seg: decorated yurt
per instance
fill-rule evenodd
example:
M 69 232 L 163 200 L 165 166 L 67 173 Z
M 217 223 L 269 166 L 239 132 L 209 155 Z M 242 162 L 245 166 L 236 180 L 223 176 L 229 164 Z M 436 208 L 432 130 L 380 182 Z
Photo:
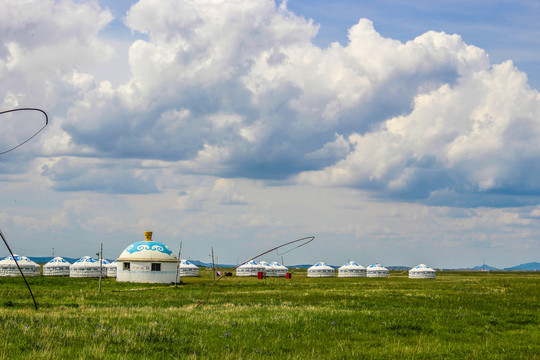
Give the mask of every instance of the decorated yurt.
M 22 271 L 25 276 L 40 276 L 40 266 L 36 263 L 25 256 L 20 256 L 14 253 L 14 256 L 18 264 Z M 0 276 L 5 277 L 20 276 L 20 273 L 16 263 L 12 256 L 8 256 L 0 261 Z
M 377 263 L 376 263 L 367 267 L 366 272 L 367 278 L 384 277 L 388 277 L 389 275 L 389 270 Z
M 265 261 L 260 261 L 259 264 L 264 267 L 264 272 L 266 276 L 271 277 L 275 277 L 275 270 L 273 266 L 269 263 Z
M 338 277 L 366 277 L 366 268 L 354 261 L 350 261 L 342 266 L 338 269 Z
M 236 276 L 243 276 L 247 277 L 252 276 L 258 276 L 259 271 L 260 272 L 265 272 L 265 267 L 253 260 L 250 261 L 240 266 L 236 269 Z
M 103 271 L 103 276 L 106 274 L 104 269 L 100 269 L 100 264 L 99 260 L 94 259 L 89 256 L 85 256 L 74 262 L 70 267 L 70 277 L 100 277 L 100 271 Z
M 335 269 L 323 262 L 319 262 L 307 269 L 307 277 L 334 277 L 335 275 Z
M 182 259 L 180 263 L 180 277 L 198 277 L 199 275 L 198 271 L 198 267 L 190 261 L 185 259 Z
M 272 273 L 274 277 L 285 277 L 288 271 L 288 268 L 278 262 L 273 262 L 272 261 L 271 266 L 273 269 Z
M 117 260 L 115 260 L 107 264 L 106 265 L 106 276 L 109 277 L 116 277 L 117 275 Z
M 71 263 L 61 257 L 56 257 L 47 262 L 43 267 L 43 276 L 70 276 L 70 269 Z
M 419 265 L 409 270 L 409 278 L 414 279 L 434 279 L 436 276 L 436 271 L 432 268 L 424 264 L 419 264 Z
M 134 243 L 130 245 L 122 252 L 117 260 L 117 281 L 124 282 L 151 283 L 174 283 L 178 281 L 177 274 L 177 269 L 178 259 L 168 247 L 164 243 L 152 240 L 152 232 L 144 232 L 145 240 Z

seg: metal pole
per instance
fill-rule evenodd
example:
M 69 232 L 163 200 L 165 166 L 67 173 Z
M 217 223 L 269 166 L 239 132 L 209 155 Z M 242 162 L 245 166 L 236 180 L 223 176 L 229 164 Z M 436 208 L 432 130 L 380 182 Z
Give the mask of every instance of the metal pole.
M 98 291 L 100 294 L 101 290 L 102 272 L 103 262 L 103 243 L 101 243 L 100 252 L 100 260 L 99 258 L 100 264 L 100 268 L 99 285 L 99 289 Z
M 31 289 L 25 276 L 22 270 L 19 265 L 17 260 L 7 242 L 1 230 L 0 231 L 0 236 L 9 251 L 19 270 L 25 282 L 33 300 L 35 308 L 35 310 L 38 310 L 38 306 Z
M 177 285 L 177 280 L 178 278 L 180 265 L 181 259 L 182 242 L 181 240 L 178 256 L 178 260 L 176 272 L 175 283 L 175 288 Z
M 215 272 L 214 257 L 213 247 L 211 248 L 212 260 L 212 264 L 213 278 L 215 282 L 216 273 Z

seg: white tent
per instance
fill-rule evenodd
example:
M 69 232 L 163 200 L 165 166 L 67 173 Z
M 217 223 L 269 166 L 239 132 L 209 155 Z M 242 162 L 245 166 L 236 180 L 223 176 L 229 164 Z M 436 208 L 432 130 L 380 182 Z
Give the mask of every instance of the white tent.
M 274 275 L 269 275 L 267 276 L 281 277 L 285 277 L 288 271 L 288 268 L 278 262 L 272 262 L 271 264 L 272 270 L 273 268 L 272 274 Z
M 342 266 L 338 269 L 338 277 L 366 277 L 366 268 L 354 261 L 350 261 Z
M 36 263 L 25 256 L 20 256 L 14 253 L 14 256 L 22 271 L 25 276 L 40 276 L 40 266 Z M 8 256 L 0 261 L 0 276 L 4 277 L 19 276 L 20 274 L 19 270 L 16 263 L 12 256 Z
M 265 261 L 260 261 L 259 264 L 260 265 L 264 267 L 264 273 L 269 277 L 275 277 L 275 270 L 273 266 L 269 263 Z
M 116 277 L 117 275 L 117 260 L 115 260 L 105 265 L 106 269 L 106 273 L 107 277 Z
M 250 261 L 240 266 L 236 269 L 236 276 L 242 276 L 246 277 L 253 276 L 258 276 L 259 271 L 260 272 L 265 272 L 265 267 L 259 264 L 253 260 Z
M 376 263 L 367 267 L 366 271 L 367 273 L 367 278 L 384 277 L 388 277 L 389 275 L 389 270 L 382 266 L 378 263 Z
M 78 260 L 70 266 L 70 277 L 100 277 L 100 269 L 100 262 L 94 259 L 89 256 L 84 256 Z M 104 271 L 103 274 L 107 274 Z
M 70 267 L 71 263 L 70 263 L 61 257 L 56 257 L 47 262 L 43 267 L 43 276 L 70 276 Z
M 177 271 L 178 259 L 164 243 L 152 240 L 152 232 L 145 232 L 145 240 L 137 242 L 130 245 L 122 252 L 117 260 L 117 281 L 122 282 L 151 283 L 174 283 L 178 280 L 177 275 Z
M 198 271 L 198 267 L 190 261 L 185 259 L 182 259 L 180 263 L 180 277 L 198 277 L 199 275 Z
M 419 264 L 419 265 L 409 270 L 409 278 L 414 279 L 434 279 L 436 276 L 436 271 L 432 268 L 424 264 Z
M 307 276 L 310 277 L 334 277 L 335 275 L 335 269 L 323 262 L 319 262 L 307 269 Z

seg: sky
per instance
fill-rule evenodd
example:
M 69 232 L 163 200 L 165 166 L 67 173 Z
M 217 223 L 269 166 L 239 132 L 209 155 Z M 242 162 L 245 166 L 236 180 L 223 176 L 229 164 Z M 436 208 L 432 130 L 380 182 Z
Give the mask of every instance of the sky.
M 417 266 L 420 262 L 436 268 L 460 268 L 486 264 L 502 268 L 540 260 L 540 93 L 540 5 L 534 1 L 337 1 L 291 0 L 284 2 L 263 0 L 19 1 L 0 0 L 0 111 L 33 106 L 47 111 L 50 123 L 37 137 L 13 151 L 0 155 L 0 228 L 16 254 L 30 256 L 94 257 L 103 242 L 104 256 L 113 260 L 131 243 L 142 240 L 146 230 L 176 253 L 182 244 L 181 257 L 209 262 L 212 247 L 219 263 L 237 264 L 282 243 L 313 235 L 316 240 L 293 251 L 268 254 L 260 260 L 283 261 L 285 265 L 324 262 L 338 266 L 352 259 L 362 264 Z M 31 137 L 43 124 L 43 116 L 29 111 L 0 116 L 0 153 Z

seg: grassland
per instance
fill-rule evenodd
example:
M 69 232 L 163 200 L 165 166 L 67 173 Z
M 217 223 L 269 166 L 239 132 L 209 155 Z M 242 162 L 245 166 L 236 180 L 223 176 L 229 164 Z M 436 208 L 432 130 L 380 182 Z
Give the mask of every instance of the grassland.
M 29 278 L 40 309 L 36 311 L 21 278 L 0 278 L 0 359 L 32 358 L 43 359 L 280 359 L 540 359 L 540 273 L 466 273 L 440 272 L 435 280 L 409 280 L 406 272 L 392 272 L 388 279 L 307 279 L 304 271 L 297 270 L 290 279 L 223 278 L 213 289 L 208 302 L 195 309 L 197 301 L 203 299 L 212 281 L 210 272 L 202 272 L 202 278 L 185 278 L 179 287 L 158 285 L 118 283 L 112 279 L 104 279 L 98 294 L 98 279 L 52 278 Z

